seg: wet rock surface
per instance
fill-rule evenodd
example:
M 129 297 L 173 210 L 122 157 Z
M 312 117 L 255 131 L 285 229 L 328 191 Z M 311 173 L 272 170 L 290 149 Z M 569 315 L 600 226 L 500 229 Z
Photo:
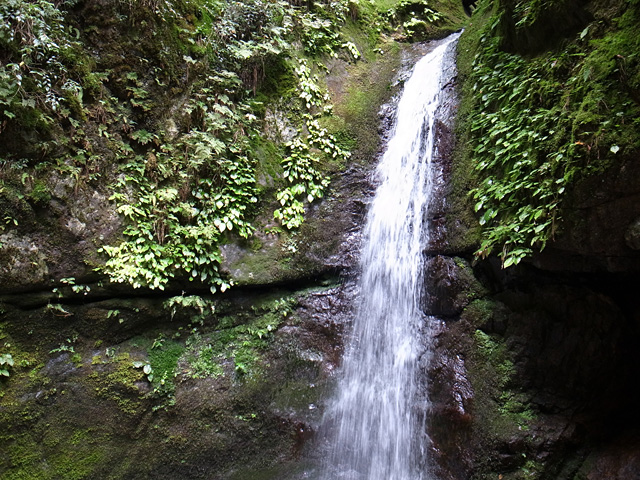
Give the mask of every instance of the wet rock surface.
M 475 277 L 469 263 L 460 257 L 455 258 L 439 255 L 425 259 L 425 287 L 422 299 L 423 305 L 423 310 L 426 314 L 441 317 L 452 317 L 459 316 L 467 305 L 475 298 L 482 296 L 485 292 L 484 288 Z
M 81 189 L 74 193 L 72 182 L 56 177 L 50 180 L 54 186 L 52 190 L 53 197 L 46 208 L 31 209 L 29 213 L 30 221 L 15 231 L 10 230 L 0 234 L 0 283 L 3 293 L 18 291 L 28 291 L 48 286 L 63 277 L 92 277 L 92 266 L 97 264 L 99 256 L 96 250 L 95 242 L 108 242 L 116 238 L 121 228 L 121 221 L 110 203 L 106 192 Z
M 501 271 L 498 260 L 479 261 L 473 267 L 463 251 L 456 258 L 430 251 L 426 264 L 423 306 L 426 314 L 437 316 L 431 333 L 435 343 L 428 376 L 432 406 L 429 427 L 432 444 L 431 455 L 438 478 L 449 480 L 497 478 L 510 479 L 610 479 L 639 478 L 637 434 L 640 422 L 634 406 L 640 399 L 636 368 L 640 358 L 636 346 L 640 338 L 640 304 L 637 298 L 636 263 L 625 240 L 625 229 L 636 213 L 633 201 L 622 219 L 612 215 L 613 224 L 596 222 L 593 216 L 586 215 L 591 241 L 575 244 L 574 255 L 550 253 L 538 256 L 535 263 Z M 608 227 L 614 224 L 617 238 L 606 246 L 608 252 L 626 252 L 620 256 L 597 253 L 595 245 Z M 567 230 L 575 242 L 585 234 Z M 562 248 L 571 248 L 568 241 L 558 240 Z
M 553 243 L 529 263 L 502 271 L 498 259 L 475 260 L 472 255 L 478 240 L 474 231 L 472 206 L 463 198 L 468 192 L 450 180 L 464 177 L 445 156 L 440 166 L 441 186 L 429 217 L 434 229 L 426 251 L 422 306 L 430 325 L 427 334 L 434 342 L 425 377 L 431 403 L 428 424 L 432 469 L 439 480 L 522 479 L 530 478 L 555 480 L 640 478 L 638 433 L 640 422 L 635 406 L 640 399 L 636 366 L 640 360 L 636 346 L 640 341 L 640 302 L 637 298 L 638 234 L 640 170 L 633 159 L 622 160 L 600 175 L 585 179 L 569 196 L 565 219 Z M 447 124 L 439 127 L 439 141 L 444 151 L 456 151 Z
M 635 158 L 628 158 L 610 166 L 603 174 L 591 176 L 583 180 L 571 194 L 564 209 L 565 217 L 559 234 L 550 247 L 535 258 L 535 264 L 544 270 L 588 272 L 618 272 L 622 274 L 640 271 L 640 241 L 638 223 L 640 216 L 640 166 Z
M 640 421 L 634 406 L 640 399 L 636 367 L 640 358 L 636 346 L 640 338 L 640 306 L 636 293 L 635 261 L 625 240 L 625 226 L 634 218 L 636 205 L 633 201 L 624 213 L 611 217 L 612 223 L 599 223 L 589 214 L 585 215 L 591 240 L 569 247 L 586 233 L 577 234 L 570 223 L 565 237 L 553 248 L 574 248 L 571 255 L 544 252 L 532 264 L 501 270 L 498 260 L 479 261 L 473 268 L 463 259 L 435 254 L 426 261 L 424 309 L 440 319 L 433 331 L 434 351 L 429 374 L 433 416 L 429 418 L 434 468 L 442 479 L 474 478 L 607 479 L 639 478 L 637 433 Z M 614 242 L 601 242 L 609 226 L 617 232 Z M 593 212 L 605 207 L 596 203 Z M 619 252 L 611 256 L 601 252 Z
M 442 323 L 435 335 L 435 353 L 431 369 L 433 410 L 431 429 L 435 457 L 443 478 L 491 478 L 499 474 L 506 478 L 527 478 L 528 472 L 535 472 L 535 478 L 572 479 L 580 472 L 587 478 L 636 478 L 638 467 L 628 466 L 633 475 L 625 477 L 615 463 L 624 463 L 630 454 L 626 447 L 616 454 L 613 445 L 636 431 L 639 419 L 633 407 L 640 397 L 633 367 L 640 359 L 634 346 L 639 334 L 638 305 L 629 290 L 605 288 L 593 279 L 563 281 L 530 267 L 523 267 L 490 294 L 469 304 L 459 316 Z M 613 466 L 605 475 L 602 467 L 594 467 L 599 462 Z M 629 315 L 631 305 L 636 313 Z
M 27 310 L 6 304 L 0 331 L 5 344 L 12 343 L 16 363 L 8 380 L 3 381 L 3 397 L 0 406 L 1 438 L 15 446 L 0 459 L 0 472 L 7 475 L 23 464 L 25 452 L 47 459 L 60 459 L 49 468 L 54 476 L 73 471 L 74 478 L 185 478 L 222 479 L 267 472 L 277 479 L 279 468 L 292 469 L 306 442 L 317 428 L 322 412 L 321 398 L 340 356 L 342 332 L 350 317 L 352 295 L 347 284 L 315 288 L 301 293 L 288 290 L 264 290 L 258 293 L 237 290 L 224 301 L 216 303 L 216 313 L 195 321 L 187 315 L 171 316 L 158 297 L 71 303 Z

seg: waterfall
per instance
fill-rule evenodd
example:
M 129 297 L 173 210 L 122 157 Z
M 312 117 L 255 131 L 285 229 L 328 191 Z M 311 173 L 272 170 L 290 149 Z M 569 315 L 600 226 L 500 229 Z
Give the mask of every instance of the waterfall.
M 376 171 L 378 187 L 369 209 L 365 227 L 361 257 L 361 273 L 356 314 L 341 369 L 335 397 L 328 407 L 324 420 L 329 448 L 321 476 L 323 480 L 345 479 L 354 480 L 418 480 L 431 478 L 426 471 L 425 451 L 427 446 L 425 416 L 428 406 L 423 393 L 418 400 L 417 364 L 428 349 L 418 332 L 426 320 L 420 309 L 420 299 L 423 286 L 423 249 L 428 242 L 429 228 L 424 222 L 434 182 L 432 159 L 435 155 L 434 130 L 444 80 L 443 67 L 447 53 L 452 51 L 459 34 L 453 34 L 418 62 L 405 86 L 397 107 L 396 121 L 384 154 Z

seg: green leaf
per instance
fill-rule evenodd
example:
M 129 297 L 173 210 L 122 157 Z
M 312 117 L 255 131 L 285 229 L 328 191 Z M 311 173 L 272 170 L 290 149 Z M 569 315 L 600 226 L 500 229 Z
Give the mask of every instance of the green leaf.
M 504 262 L 503 264 L 503 268 L 507 268 L 510 266 L 517 264 L 519 261 L 520 260 L 515 257 L 511 256 L 508 256 Z
M 580 39 L 584 39 L 584 37 L 588 34 L 589 28 L 589 26 L 587 26 L 580 34 Z

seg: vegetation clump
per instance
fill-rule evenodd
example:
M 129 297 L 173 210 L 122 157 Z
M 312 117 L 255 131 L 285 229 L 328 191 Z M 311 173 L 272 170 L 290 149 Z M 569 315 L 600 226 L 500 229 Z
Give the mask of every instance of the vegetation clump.
M 341 131 L 331 131 L 333 110 L 323 79 L 329 58 L 353 63 L 376 54 L 374 49 L 383 34 L 394 31 L 389 21 L 443 23 L 442 3 L 344 0 L 333 2 L 202 0 L 141 3 L 113 2 L 107 8 L 94 2 L 9 0 L 1 5 L 0 130 L 0 204 L 3 228 L 22 227 L 62 193 L 54 184 L 67 177 L 75 194 L 83 190 L 106 190 L 124 224 L 120 238 L 106 238 L 98 268 L 114 282 L 161 290 L 174 280 L 191 280 L 209 286 L 212 292 L 229 288 L 232 283 L 219 272 L 220 245 L 235 237 L 249 238 L 255 230 L 254 217 L 265 209 L 272 209 L 275 220 L 288 230 L 301 227 L 307 205 L 323 196 L 329 184 L 328 170 L 348 160 L 352 141 Z M 288 122 L 298 126 L 292 137 L 263 149 L 266 112 L 273 108 L 283 109 Z M 265 189 L 257 182 L 265 162 L 263 155 L 269 156 L 272 189 Z
M 482 240 L 476 256 L 483 257 L 497 252 L 504 267 L 516 264 L 537 250 L 543 249 L 559 229 L 565 195 L 581 178 L 605 169 L 619 158 L 640 148 L 637 132 L 640 115 L 640 58 L 640 45 L 635 30 L 640 18 L 637 2 L 622 2 L 608 19 L 615 27 L 606 29 L 605 18 L 596 18 L 571 35 L 559 48 L 542 52 L 532 58 L 525 52 L 513 51 L 517 45 L 509 41 L 535 20 L 542 10 L 541 2 L 514 1 L 494 2 L 493 12 L 486 4 L 473 17 L 482 25 L 474 35 L 474 57 L 461 64 L 469 90 L 468 101 L 473 102 L 470 119 L 466 123 L 469 146 L 468 153 L 474 166 L 477 183 L 471 193 L 482 229 Z M 509 26 L 514 25 L 515 33 L 509 33 Z M 510 8 L 499 8 L 505 3 Z

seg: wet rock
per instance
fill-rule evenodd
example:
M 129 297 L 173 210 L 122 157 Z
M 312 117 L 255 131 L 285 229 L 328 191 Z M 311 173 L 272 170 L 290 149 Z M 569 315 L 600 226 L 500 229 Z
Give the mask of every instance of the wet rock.
M 163 297 L 93 300 L 65 303 L 66 316 L 58 317 L 42 304 L 4 306 L 2 337 L 17 358 L 25 359 L 4 384 L 0 430 L 26 444 L 37 458 L 69 455 L 64 445 L 94 459 L 86 471 L 94 478 L 106 478 L 115 471 L 124 478 L 197 479 L 233 478 L 233 471 L 269 472 L 267 478 L 279 478 L 277 463 L 288 471 L 318 427 L 324 407 L 325 392 L 341 356 L 343 331 L 350 318 L 352 292 L 348 284 L 319 288 L 300 294 L 277 290 L 269 292 L 233 290 L 217 303 L 216 313 L 194 323 L 184 311 L 172 318 L 162 307 Z M 238 344 L 225 337 L 237 333 L 252 347 L 244 353 L 246 360 L 236 359 Z M 15 468 L 8 456 L 0 458 L 0 476 Z M 243 373 L 236 367 L 238 361 L 251 362 L 254 369 Z M 152 364 L 157 378 L 152 382 L 141 366 Z M 31 432 L 42 432 L 43 444 L 31 443 Z M 251 334 L 247 328 L 262 328 L 267 324 L 279 327 Z M 169 363 L 169 373 L 161 377 L 166 362 L 175 362 L 175 368 Z M 83 434 L 87 436 L 87 442 L 72 443 Z
M 640 451 L 640 433 L 636 432 L 618 438 L 608 446 L 600 448 L 587 457 L 577 473 L 576 478 L 583 478 L 586 480 L 618 480 L 635 479 L 640 478 L 640 457 L 637 452 Z
M 294 139 L 298 135 L 298 130 L 294 127 L 283 113 L 275 109 L 267 109 L 265 116 L 266 130 L 268 137 L 272 140 L 282 142 L 288 142 Z
M 640 218 L 637 218 L 630 224 L 626 231 L 624 236 L 626 245 L 630 248 L 634 250 L 640 250 Z
M 75 373 L 77 369 L 70 360 L 70 353 L 63 353 L 47 362 L 45 369 L 45 374 L 57 381 L 64 381 Z
M 554 271 L 603 272 L 621 272 L 640 271 L 640 250 L 634 247 L 638 246 L 637 221 L 640 216 L 640 164 L 634 158 L 617 162 L 601 174 L 585 178 L 570 194 L 563 207 L 564 217 L 561 231 L 552 244 L 534 259 L 535 264 L 541 268 Z
M 461 258 L 454 258 L 438 255 L 425 260 L 425 285 L 423 299 L 423 311 L 428 315 L 451 317 L 460 314 L 463 310 L 474 298 L 478 298 L 483 292 L 483 288 L 476 279 L 468 262 Z
M 321 345 L 316 344 L 316 348 L 319 347 L 324 356 L 324 361 L 322 367 L 327 375 L 332 375 L 339 366 L 344 346 L 344 334 L 353 317 L 355 306 L 353 302 L 357 294 L 353 282 L 348 282 L 343 285 L 323 292 L 314 293 L 303 298 L 300 303 L 299 314 L 304 320 L 304 325 L 307 330 L 321 335 L 325 340 Z M 302 338 L 298 344 L 303 347 L 310 344 L 306 339 Z
M 605 456 L 602 449 L 590 447 L 636 427 L 638 418 L 631 405 L 640 398 L 640 390 L 632 379 L 635 374 L 629 367 L 640 359 L 633 345 L 638 337 L 638 321 L 630 318 L 620 306 L 638 305 L 632 290 L 619 284 L 605 287 L 595 278 L 553 280 L 542 272 L 523 267 L 513 274 L 494 277 L 493 292 L 470 302 L 459 315 L 434 330 L 435 347 L 430 375 L 434 416 L 430 422 L 435 461 L 443 479 L 469 478 L 472 474 L 517 479 L 522 471 L 536 472 L 537 478 L 572 479 L 579 465 L 588 473 L 595 463 L 583 463 L 586 454 L 604 463 L 591 478 L 621 478 L 620 467 L 630 453 L 608 451 Z

